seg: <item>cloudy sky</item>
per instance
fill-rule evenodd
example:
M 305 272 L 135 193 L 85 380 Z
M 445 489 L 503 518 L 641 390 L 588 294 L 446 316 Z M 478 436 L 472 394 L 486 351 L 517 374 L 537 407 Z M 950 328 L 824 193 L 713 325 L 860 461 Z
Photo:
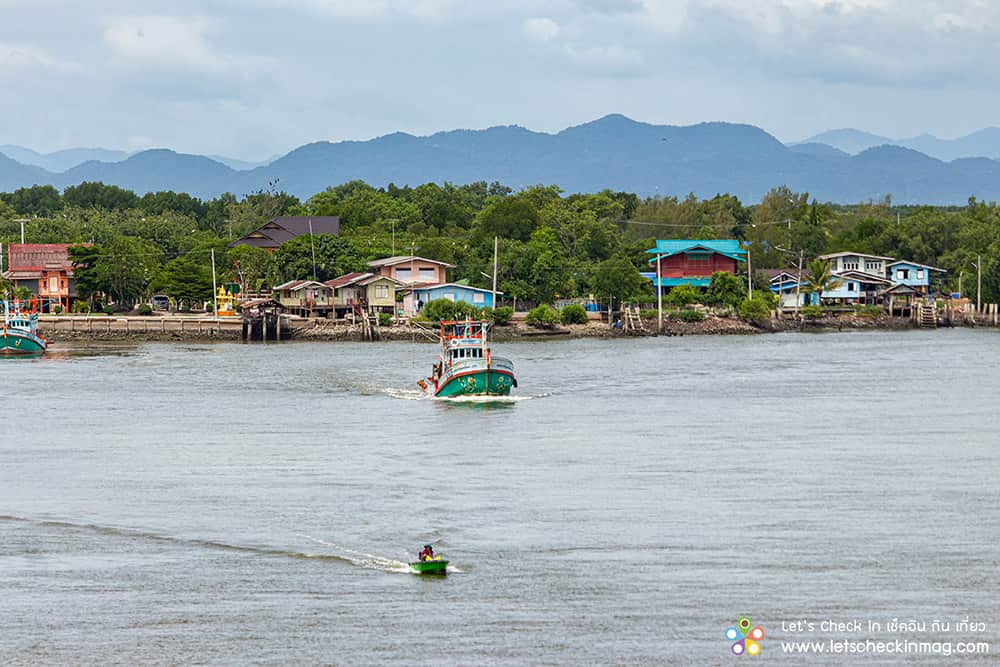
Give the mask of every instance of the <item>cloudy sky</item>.
M 130 149 L 161 147 L 259 160 L 309 141 L 369 138 L 398 130 L 424 135 L 438 130 L 512 124 L 549 132 L 615 112 L 648 122 L 674 124 L 719 120 L 756 124 L 783 140 L 797 140 L 829 128 L 856 127 L 898 138 L 929 132 L 947 138 L 1000 123 L 1000 2 L 987 0 L 191 0 L 91 0 L 0 0 L 0 141 L 47 151 L 78 145 Z

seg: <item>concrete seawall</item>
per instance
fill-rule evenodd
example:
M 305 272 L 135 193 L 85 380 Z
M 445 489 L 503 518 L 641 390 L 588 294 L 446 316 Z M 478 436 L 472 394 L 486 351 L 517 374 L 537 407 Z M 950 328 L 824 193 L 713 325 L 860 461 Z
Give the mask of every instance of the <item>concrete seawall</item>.
M 133 316 L 90 317 L 86 316 L 39 316 L 39 329 L 46 338 L 52 340 L 79 339 L 114 339 L 129 338 L 154 340 L 197 339 L 241 340 L 242 319 L 240 318 Z

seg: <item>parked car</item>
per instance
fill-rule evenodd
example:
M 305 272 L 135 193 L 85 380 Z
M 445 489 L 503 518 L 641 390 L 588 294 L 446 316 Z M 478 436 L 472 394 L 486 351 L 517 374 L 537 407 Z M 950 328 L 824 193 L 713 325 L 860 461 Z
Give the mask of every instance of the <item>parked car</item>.
M 160 310 L 165 311 L 169 310 L 169 298 L 165 295 L 155 295 L 151 297 L 150 304 L 154 310 Z

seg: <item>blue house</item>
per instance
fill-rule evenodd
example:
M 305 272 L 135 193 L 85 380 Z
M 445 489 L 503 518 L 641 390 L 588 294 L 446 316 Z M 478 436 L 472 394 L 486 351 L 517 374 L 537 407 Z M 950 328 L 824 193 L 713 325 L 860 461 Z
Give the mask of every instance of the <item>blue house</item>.
M 924 295 L 928 295 L 933 281 L 932 274 L 943 274 L 947 272 L 943 269 L 908 261 L 901 260 L 890 263 L 887 267 L 888 278 L 895 284 L 914 288 Z
M 403 304 L 404 312 L 408 315 L 414 315 L 428 302 L 435 299 L 446 299 L 450 301 L 467 303 L 478 308 L 487 307 L 494 308 L 493 291 L 456 283 L 442 283 L 416 287 L 408 294 L 404 296 Z M 498 291 L 498 295 L 503 293 Z

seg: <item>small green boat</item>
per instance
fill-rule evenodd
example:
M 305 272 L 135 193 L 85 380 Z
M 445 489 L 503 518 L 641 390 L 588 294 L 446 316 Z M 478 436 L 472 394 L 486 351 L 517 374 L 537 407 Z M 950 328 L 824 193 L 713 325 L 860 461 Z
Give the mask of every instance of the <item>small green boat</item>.
M 491 322 L 467 320 L 463 321 L 441 321 L 440 326 L 440 352 L 438 361 L 433 367 L 431 376 L 417 383 L 427 393 L 437 397 L 478 396 L 507 396 L 513 387 L 518 387 L 511 360 L 492 355 L 488 340 L 488 333 Z
M 429 560 L 413 562 L 409 563 L 410 571 L 415 574 L 447 575 L 447 569 L 448 561 L 436 559 L 434 560 Z

